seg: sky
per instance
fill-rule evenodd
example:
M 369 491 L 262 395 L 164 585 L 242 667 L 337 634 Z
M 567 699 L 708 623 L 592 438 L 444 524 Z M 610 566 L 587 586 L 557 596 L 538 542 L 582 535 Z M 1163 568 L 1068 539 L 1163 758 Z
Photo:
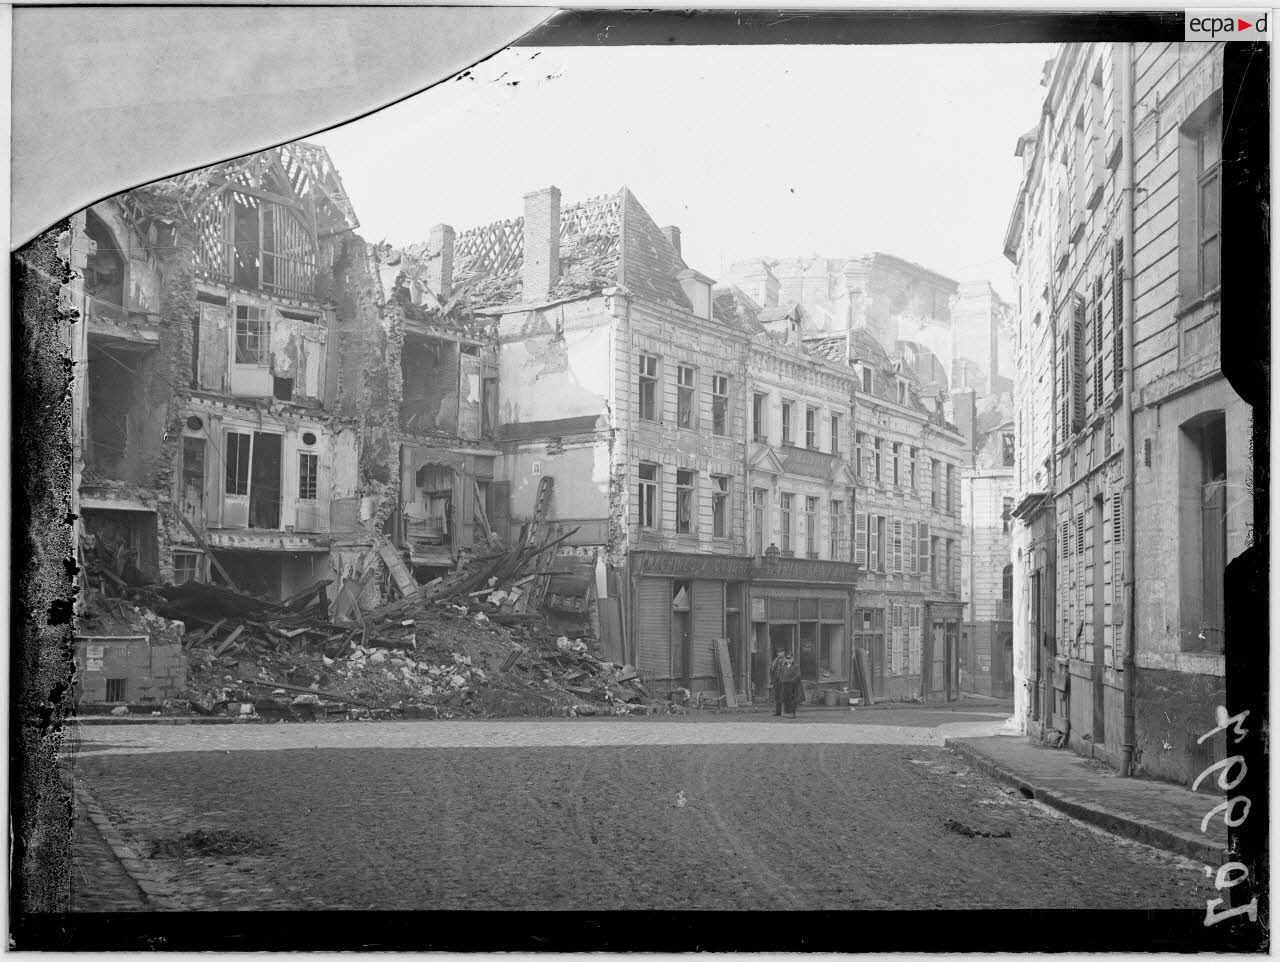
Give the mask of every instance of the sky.
M 552 184 L 560 189 L 564 206 L 628 186 L 658 224 L 679 226 L 685 262 L 715 279 L 727 274 L 731 262 L 755 256 L 850 256 L 883 250 L 960 281 L 989 280 L 1007 300 L 1013 293 L 1011 266 L 1002 254 L 1003 238 L 1020 179 L 1015 140 L 1037 122 L 1044 91 L 1039 82 L 1042 64 L 1054 51 L 1048 45 L 991 45 L 536 48 L 510 48 L 456 78 L 369 116 L 307 139 L 330 150 L 368 240 L 404 245 L 426 240 L 431 225 L 445 222 L 458 230 L 523 215 L 523 194 Z

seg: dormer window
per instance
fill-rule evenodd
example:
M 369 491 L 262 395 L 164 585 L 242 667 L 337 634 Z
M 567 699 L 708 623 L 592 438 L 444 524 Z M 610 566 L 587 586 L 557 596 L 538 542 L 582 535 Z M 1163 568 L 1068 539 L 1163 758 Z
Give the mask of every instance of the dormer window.
M 897 383 L 897 387 L 898 403 L 905 406 L 907 403 L 907 386 L 906 382 L 900 379 Z
M 676 278 L 690 303 L 694 314 L 701 318 L 710 319 L 712 315 L 711 308 L 712 299 L 711 295 L 713 280 L 692 269 L 684 269 L 676 274 Z

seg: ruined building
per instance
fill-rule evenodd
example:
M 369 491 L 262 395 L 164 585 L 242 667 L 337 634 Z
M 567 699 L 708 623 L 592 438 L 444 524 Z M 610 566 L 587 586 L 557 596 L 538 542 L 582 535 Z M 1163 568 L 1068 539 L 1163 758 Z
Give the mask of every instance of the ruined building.
M 326 152 L 310 145 L 294 144 L 134 190 L 95 205 L 71 219 L 70 262 L 78 277 L 69 290 L 81 317 L 73 341 L 79 446 L 76 465 L 81 552 L 95 577 L 131 584 L 229 580 L 239 589 L 278 599 L 338 572 L 372 544 L 373 530 L 360 503 L 366 485 L 360 469 L 361 418 L 350 401 L 354 385 L 338 360 L 355 309 L 376 312 L 376 305 L 348 289 L 363 263 L 355 216 Z
M 1016 331 L 1016 518 L 1013 549 L 1016 709 L 1030 732 L 1131 772 L 1189 782 L 1224 751 L 1221 736 L 1198 743 L 1224 699 L 1224 568 L 1245 546 L 1253 514 L 1247 491 L 1249 410 L 1220 374 L 1220 227 L 1223 44 L 1065 44 L 1044 68 L 1045 106 L 1037 126 L 1017 141 L 1024 172 L 1006 236 L 1006 253 L 1017 266 L 1020 291 Z

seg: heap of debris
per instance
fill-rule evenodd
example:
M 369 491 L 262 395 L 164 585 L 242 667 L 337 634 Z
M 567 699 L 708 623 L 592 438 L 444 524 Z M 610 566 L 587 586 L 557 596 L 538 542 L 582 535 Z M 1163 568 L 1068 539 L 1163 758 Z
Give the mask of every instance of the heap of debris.
M 615 714 L 650 713 L 652 700 L 634 668 L 602 659 L 595 640 L 584 630 L 576 638 L 553 631 L 538 612 L 552 550 L 574 532 L 536 546 L 526 536 L 517 546 L 473 558 L 449 576 L 423 585 L 411 584 L 395 550 L 386 544 L 380 551 L 402 596 L 365 612 L 358 602 L 367 580 L 344 584 L 331 606 L 326 603 L 329 580 L 321 581 L 279 604 L 219 587 L 192 583 L 159 589 L 156 611 L 187 624 L 188 696 L 193 711 L 291 719 Z M 371 563 L 365 578 L 379 569 Z

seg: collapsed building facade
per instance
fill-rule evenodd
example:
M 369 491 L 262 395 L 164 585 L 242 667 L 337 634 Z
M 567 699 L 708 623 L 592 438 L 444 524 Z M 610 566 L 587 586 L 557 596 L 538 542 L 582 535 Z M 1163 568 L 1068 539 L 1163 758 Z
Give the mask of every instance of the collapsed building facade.
M 127 193 L 77 215 L 71 232 L 72 294 L 85 321 L 77 330 L 74 410 L 81 444 L 75 473 L 82 552 L 91 586 L 214 582 L 277 601 L 327 581 L 327 598 L 378 604 L 390 589 L 403 596 L 541 525 L 562 542 L 540 569 L 538 606 L 551 620 L 583 626 L 614 662 L 633 664 L 657 687 L 762 694 L 774 651 L 792 649 L 811 689 L 869 688 L 874 697 L 955 697 L 959 689 L 961 430 L 947 420 L 950 353 L 926 328 L 939 327 L 939 316 L 898 323 L 927 297 L 935 315 L 956 284 L 884 254 L 862 276 L 893 275 L 899 300 L 876 298 L 835 320 L 782 293 L 773 275 L 721 287 L 683 262 L 678 228 L 659 228 L 629 189 L 565 207 L 555 187 L 527 194 L 522 217 L 460 232 L 441 224 L 407 248 L 365 244 L 339 178 L 323 149 L 297 143 Z M 871 332 L 885 327 L 892 353 Z
M 81 321 L 72 328 L 74 430 L 77 438 L 74 484 L 80 553 L 88 589 L 211 580 L 269 598 L 283 598 L 354 563 L 374 540 L 368 510 L 362 513 L 361 418 L 339 413 L 346 392 L 336 347 L 351 319 L 350 273 L 361 265 L 356 219 L 327 153 L 310 145 L 294 144 L 115 196 L 73 216 L 67 240 L 73 281 L 66 292 Z M 131 700 L 130 678 L 114 680 L 112 701 Z

